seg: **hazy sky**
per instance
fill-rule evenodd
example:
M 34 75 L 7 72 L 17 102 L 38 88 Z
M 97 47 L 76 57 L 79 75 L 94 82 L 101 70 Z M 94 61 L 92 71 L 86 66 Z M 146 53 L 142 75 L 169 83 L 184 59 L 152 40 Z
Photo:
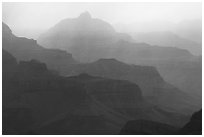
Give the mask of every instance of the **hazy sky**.
M 4 22 L 8 24 L 11 28 L 16 29 L 46 29 L 52 26 L 61 20 L 65 18 L 73 18 L 79 16 L 80 12 L 89 11 L 92 16 L 96 18 L 100 18 L 112 24 L 121 22 L 122 23 L 140 22 L 147 21 L 154 21 L 158 20 L 161 21 L 165 21 L 178 22 L 187 19 L 202 19 L 202 3 L 188 3 L 190 2 L 182 3 L 149 3 L 144 3 L 3 3 L 2 7 L 3 9 L 2 17 Z

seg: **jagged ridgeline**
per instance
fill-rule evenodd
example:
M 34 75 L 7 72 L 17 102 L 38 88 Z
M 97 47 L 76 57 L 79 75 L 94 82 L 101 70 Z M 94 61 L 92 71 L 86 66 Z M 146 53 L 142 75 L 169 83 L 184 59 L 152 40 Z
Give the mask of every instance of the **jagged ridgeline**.
M 193 113 L 201 109 L 201 79 L 202 69 L 201 56 L 192 55 L 188 50 L 171 47 L 164 47 L 135 42 L 128 34 L 119 33 L 108 23 L 100 19 L 93 18 L 87 11 L 76 18 L 66 19 L 61 21 L 44 33 L 36 40 L 15 36 L 6 24 L 2 22 L 2 103 L 2 128 L 3 134 L 15 134 L 66 135 L 70 134 L 87 135 L 92 134 L 93 135 L 137 134 L 201 134 L 201 111 L 194 114 Z
M 27 61 L 33 59 L 39 60 L 43 62 L 47 65 L 49 69 L 56 70 L 62 74 L 63 74 L 66 69 L 68 69 L 70 65 L 77 63 L 72 57 L 73 56 L 65 51 L 57 49 L 47 49 L 37 44 L 37 41 L 32 39 L 28 39 L 23 37 L 18 37 L 12 34 L 12 32 L 10 28 L 4 23 L 2 23 L 2 48 L 6 50 L 12 54 L 18 61 L 22 60 Z
M 139 62 L 142 63 L 152 62 L 160 60 L 163 61 L 170 60 L 188 60 L 194 58 L 194 56 L 190 54 L 187 50 L 180 49 L 172 47 L 166 47 L 152 46 L 148 44 L 142 43 L 138 43 L 134 42 L 132 38 L 128 34 L 116 32 L 114 28 L 107 22 L 100 19 L 94 18 L 87 12 L 80 14 L 80 16 L 76 18 L 68 18 L 61 21 L 44 33 L 37 39 L 38 43 L 48 48 L 56 48 L 65 50 L 72 54 L 75 59 L 81 62 L 90 62 L 95 61 L 101 58 L 115 58 L 121 61 L 127 61 L 133 63 Z
M 180 127 L 185 124 L 188 117 L 170 112 L 161 111 L 159 108 L 152 105 L 145 101 L 142 95 L 142 92 L 138 85 L 125 80 L 117 80 L 93 76 L 86 74 L 81 74 L 77 76 L 69 77 L 63 77 L 51 72 L 47 69 L 45 64 L 34 60 L 26 62 L 27 61 L 21 61 L 17 63 L 16 59 L 9 53 L 3 49 L 3 129 L 3 134 L 118 134 L 123 125 L 129 120 L 138 119 L 156 120 L 173 126 Z
M 195 96 L 201 103 L 202 83 L 201 77 L 202 69 L 201 56 L 196 56 L 201 50 L 201 44 L 188 40 L 176 36 L 170 32 L 153 32 L 144 36 L 142 34 L 138 34 L 139 36 L 132 37 L 125 33 L 118 33 L 109 23 L 97 18 L 92 17 L 89 13 L 85 12 L 76 18 L 68 18 L 61 21 L 49 29 L 38 38 L 37 42 L 43 46 L 49 48 L 56 48 L 65 50 L 73 55 L 73 58 L 80 62 L 87 63 L 93 62 L 98 60 L 102 58 L 114 58 L 120 61 L 130 64 L 144 65 L 153 66 L 157 69 L 163 78 L 169 83 L 192 96 Z M 186 26 L 182 25 L 181 28 Z M 65 72 L 68 72 L 66 68 Z

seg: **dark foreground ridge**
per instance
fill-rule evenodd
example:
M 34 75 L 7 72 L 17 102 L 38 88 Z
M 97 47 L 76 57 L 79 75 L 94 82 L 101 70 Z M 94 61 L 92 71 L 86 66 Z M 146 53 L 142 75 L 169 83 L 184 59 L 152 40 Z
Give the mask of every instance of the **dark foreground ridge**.
M 88 74 L 81 74 L 77 76 L 65 77 L 60 76 L 48 70 L 45 64 L 34 60 L 17 62 L 15 58 L 9 53 L 3 49 L 3 120 L 3 134 L 84 134 L 119 134 L 120 130 L 127 121 L 134 119 L 142 119 L 155 120 L 159 122 L 169 124 L 175 126 L 182 126 L 188 118 L 183 115 L 181 115 L 164 111 L 146 102 L 143 97 L 139 86 L 126 80 L 117 80 L 99 77 L 91 76 Z
M 120 134 L 125 135 L 177 135 L 175 134 L 184 135 L 202 135 L 202 110 L 199 111 L 194 113 L 191 118 L 189 122 L 183 127 L 180 129 L 178 129 L 172 126 L 165 124 L 153 121 L 142 120 L 138 120 L 128 121 L 122 129 L 121 128 Z
M 182 128 L 180 129 L 178 133 L 182 135 L 202 135 L 202 109 L 199 111 L 194 113 L 191 118 L 189 122 Z

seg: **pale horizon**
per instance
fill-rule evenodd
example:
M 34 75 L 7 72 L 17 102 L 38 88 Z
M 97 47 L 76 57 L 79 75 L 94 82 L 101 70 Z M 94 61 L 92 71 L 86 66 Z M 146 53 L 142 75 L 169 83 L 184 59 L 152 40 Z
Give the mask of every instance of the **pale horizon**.
M 75 18 L 79 16 L 83 12 L 88 11 L 93 18 L 98 18 L 106 21 L 111 24 L 119 24 L 117 23 L 126 24 L 130 24 L 136 22 L 169 22 L 176 23 L 180 22 L 184 20 L 189 20 L 202 19 L 202 4 L 198 2 L 192 3 L 161 3 L 157 2 L 153 3 L 96 3 L 27 3 L 23 2 L 15 3 L 5 3 L 5 1 L 2 5 L 2 18 L 3 22 L 10 26 L 14 31 L 23 30 L 45 30 L 50 28 L 63 19 L 68 18 Z

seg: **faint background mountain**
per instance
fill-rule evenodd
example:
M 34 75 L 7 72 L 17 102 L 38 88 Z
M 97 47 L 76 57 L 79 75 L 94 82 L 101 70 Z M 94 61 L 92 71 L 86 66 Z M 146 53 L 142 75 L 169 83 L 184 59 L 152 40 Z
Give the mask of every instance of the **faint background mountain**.
M 193 20 L 186 20 L 179 22 L 175 28 L 174 32 L 179 35 L 183 37 L 196 42 L 200 44 L 202 44 L 202 20 L 200 19 L 197 19 Z
M 78 18 L 72 19 L 66 19 L 60 22 L 39 37 L 38 43 L 48 48 L 56 48 L 65 50 L 72 54 L 75 59 L 81 62 L 90 62 L 95 61 L 101 58 L 110 57 L 118 59 L 118 55 L 120 55 L 120 58 L 124 58 L 127 60 L 141 61 L 167 60 L 172 59 L 180 60 L 180 59 L 184 60 L 188 60 L 193 57 L 188 51 L 172 47 L 166 47 L 152 46 L 147 44 L 139 43 L 134 43 L 130 36 L 127 34 L 123 34 L 117 33 L 114 29 L 110 24 L 99 19 L 91 18 L 89 13 L 86 12 L 81 14 Z
M 202 42 L 202 20 L 198 19 L 190 20 L 184 20 L 180 22 L 176 23 L 175 23 L 168 21 L 160 21 L 142 22 L 137 22 L 128 24 L 118 23 L 113 25 L 116 30 L 120 32 L 131 34 L 137 33 L 141 33 L 158 32 L 169 31 L 173 33 L 174 33 L 180 37 L 193 41 L 199 44 L 203 43 Z
M 171 32 L 165 31 L 163 31 L 158 32 L 154 32 L 142 33 L 138 33 L 132 34 L 133 37 L 135 41 L 139 42 L 143 42 L 147 43 L 151 45 L 156 45 L 170 47 L 175 47 L 183 49 L 187 49 L 189 51 L 193 54 L 196 55 L 200 55 L 202 54 L 201 50 L 202 48 L 202 44 L 198 43 L 188 39 L 184 38 L 181 37 Z
M 77 18 L 69 19 L 65 19 L 58 23 L 53 27 L 43 34 L 38 38 L 38 43 L 48 48 L 57 48 L 65 50 L 72 52 L 70 48 L 75 45 L 82 44 L 85 46 L 91 43 L 99 45 L 108 44 L 116 41 L 120 39 L 128 40 L 132 39 L 127 34 L 117 33 L 115 31 L 113 27 L 108 23 L 104 21 L 99 19 L 93 18 L 91 16 L 88 12 L 84 12 Z

